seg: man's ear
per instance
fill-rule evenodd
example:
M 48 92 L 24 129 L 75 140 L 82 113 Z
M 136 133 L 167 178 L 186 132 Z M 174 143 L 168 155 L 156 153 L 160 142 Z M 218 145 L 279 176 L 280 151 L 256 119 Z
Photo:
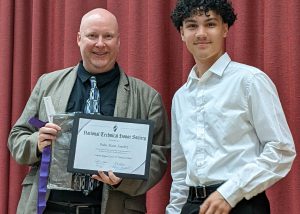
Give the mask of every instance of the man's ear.
M 77 41 L 78 47 L 81 39 L 81 37 L 80 32 L 78 32 L 77 35 Z
M 182 25 L 180 28 L 180 33 L 182 41 L 186 42 L 185 41 L 184 34 L 183 27 Z
M 224 33 L 223 32 L 223 37 L 226 38 L 229 30 L 228 24 L 227 23 L 223 23 Z

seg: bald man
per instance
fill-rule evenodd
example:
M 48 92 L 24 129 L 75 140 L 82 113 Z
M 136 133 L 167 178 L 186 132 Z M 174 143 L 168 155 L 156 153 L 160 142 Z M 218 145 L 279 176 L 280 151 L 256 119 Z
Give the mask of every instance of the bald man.
M 91 88 L 90 77 L 95 77 L 97 87 L 100 93 L 98 113 L 102 115 L 138 119 L 144 119 L 154 121 L 154 132 L 152 144 L 149 176 L 148 180 L 127 179 L 118 177 L 111 171 L 107 174 L 100 172 L 96 175 L 81 175 L 90 182 L 99 184 L 94 187 L 81 187 L 85 191 L 47 190 L 47 203 L 44 214 L 57 213 L 91 213 L 114 214 L 134 214 L 146 212 L 146 192 L 160 181 L 166 169 L 167 163 L 166 155 L 170 147 L 170 140 L 167 116 L 163 104 L 161 96 L 152 88 L 142 81 L 126 75 L 116 61 L 120 46 L 120 39 L 117 19 L 113 14 L 101 7 L 87 12 L 82 18 L 77 38 L 77 43 L 79 47 L 82 59 L 76 66 L 42 75 L 34 88 L 21 116 L 11 130 L 8 141 L 8 146 L 14 159 L 19 163 L 31 166 L 30 171 L 24 179 L 22 193 L 18 206 L 17 213 L 31 214 L 37 212 L 37 204 L 38 184 L 41 155 L 43 148 L 55 141 L 57 134 L 61 131 L 61 127 L 53 123 L 47 123 L 44 127 L 37 129 L 28 124 L 29 119 L 34 116 L 43 121 L 47 121 L 47 116 L 45 106 L 43 102 L 43 97 L 51 96 L 56 112 L 85 112 L 86 103 L 89 98 L 89 93 Z

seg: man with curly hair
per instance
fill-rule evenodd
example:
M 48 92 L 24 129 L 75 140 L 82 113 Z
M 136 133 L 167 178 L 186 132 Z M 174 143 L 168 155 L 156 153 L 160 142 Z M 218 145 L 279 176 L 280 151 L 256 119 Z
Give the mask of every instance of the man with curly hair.
M 191 70 L 187 82 L 175 93 L 172 103 L 172 115 L 171 174 L 173 180 L 170 195 L 170 202 L 166 209 L 166 214 L 248 214 L 265 214 L 270 213 L 269 202 L 264 191 L 287 174 L 296 155 L 294 144 L 275 86 L 267 75 L 257 68 L 233 61 L 224 50 L 224 43 L 230 27 L 234 24 L 236 17 L 231 2 L 224 0 L 179 0 L 171 16 L 172 20 L 188 50 L 193 56 L 196 64 Z

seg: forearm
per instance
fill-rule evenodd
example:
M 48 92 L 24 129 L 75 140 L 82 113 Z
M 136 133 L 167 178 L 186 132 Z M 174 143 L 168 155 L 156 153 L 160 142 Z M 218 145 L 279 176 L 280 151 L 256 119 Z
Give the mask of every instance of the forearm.
M 38 110 L 41 100 L 39 97 L 39 92 L 40 80 L 38 82 L 31 94 L 31 95 L 20 117 L 16 122 L 11 131 L 8 140 L 8 147 L 13 157 L 18 163 L 23 164 L 32 165 L 40 160 L 39 156 L 37 152 L 38 134 L 38 130 L 34 129 L 35 128 L 28 124 L 31 117 L 37 117 L 40 115 Z M 46 118 L 38 118 L 43 120 Z
M 187 169 L 187 164 L 181 145 L 179 141 L 179 133 L 176 116 L 174 109 L 172 109 L 172 124 L 171 157 L 171 167 L 172 183 L 170 193 L 170 201 L 166 209 L 166 214 L 177 214 L 181 213 L 182 208 L 186 202 L 188 195 L 189 188 L 186 183 Z
M 38 134 L 38 132 L 31 132 L 24 127 L 22 128 L 18 126 L 14 126 L 9 136 L 8 143 L 8 147 L 11 153 L 13 158 L 20 164 L 32 165 L 40 161 L 40 157 L 37 150 Z
M 249 199 L 261 192 L 262 192 L 281 179 L 288 173 L 292 165 L 292 163 L 295 157 L 295 152 L 293 144 L 285 144 L 277 142 L 270 142 L 265 145 L 264 149 L 259 157 L 255 159 L 255 161 L 245 165 L 236 173 L 232 175 L 230 179 L 221 186 L 218 190 L 221 194 L 229 203 L 233 207 L 241 200 L 244 198 Z

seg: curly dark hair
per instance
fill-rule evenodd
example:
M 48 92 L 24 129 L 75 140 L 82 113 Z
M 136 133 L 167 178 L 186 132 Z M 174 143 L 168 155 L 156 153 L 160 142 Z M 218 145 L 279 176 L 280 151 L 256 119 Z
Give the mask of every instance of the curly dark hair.
M 205 13 L 207 16 L 207 13 L 211 10 L 222 17 L 223 21 L 223 22 L 228 24 L 228 27 L 232 26 L 237 18 L 236 19 L 236 15 L 234 12 L 231 1 L 227 0 L 178 0 L 178 1 L 174 10 L 172 11 L 171 16 L 172 21 L 178 31 L 180 31 L 180 27 L 183 25 L 183 21 L 187 18 L 188 18 L 200 12 L 201 13 Z

